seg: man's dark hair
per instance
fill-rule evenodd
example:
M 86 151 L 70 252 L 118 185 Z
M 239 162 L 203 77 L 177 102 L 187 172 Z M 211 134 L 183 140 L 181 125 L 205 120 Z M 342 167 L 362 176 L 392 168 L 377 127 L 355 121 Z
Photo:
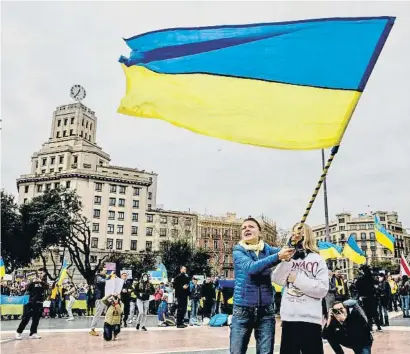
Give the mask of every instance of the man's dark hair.
M 335 305 L 342 304 L 344 306 L 343 302 L 341 301 L 334 301 L 331 305 L 332 309 Z
M 254 222 L 257 226 L 260 232 L 262 229 L 260 223 L 254 218 L 250 216 L 243 221 L 243 222 L 250 221 Z
M 45 268 L 41 267 L 39 268 L 38 268 L 37 272 L 41 272 L 39 271 L 46 273 L 46 272 Z

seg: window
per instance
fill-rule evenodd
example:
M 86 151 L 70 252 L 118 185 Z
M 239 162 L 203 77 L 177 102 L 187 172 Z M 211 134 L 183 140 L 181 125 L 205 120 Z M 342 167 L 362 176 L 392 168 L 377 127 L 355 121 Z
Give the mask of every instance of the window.
M 151 210 L 152 209 L 152 205 L 150 204 L 148 204 L 147 207 L 148 210 Z
M 87 120 L 86 124 L 86 128 L 88 128 L 88 124 L 89 124 Z
M 214 249 L 218 249 L 218 240 L 214 240 Z
M 367 233 L 363 232 L 361 234 L 361 239 L 364 240 L 366 239 L 366 234 Z
M 25 186 L 24 189 L 25 189 L 25 193 L 28 193 L 29 189 L 29 186 Z
M 374 232 L 370 232 L 370 238 L 371 240 L 375 240 L 375 233 Z
M 46 170 L 44 169 L 40 171 L 42 172 L 40 173 L 45 174 Z
M 96 218 L 100 218 L 100 209 L 94 209 L 93 213 L 93 217 Z
M 114 233 L 114 225 L 112 224 L 108 224 L 107 227 L 107 232 L 110 233 Z
M 59 162 L 61 165 L 64 161 L 64 156 L 59 156 Z
M 120 186 L 119 189 L 119 193 L 121 194 L 125 194 L 126 192 L 126 186 Z
M 54 169 L 50 169 L 50 173 L 54 173 Z
M 376 245 L 374 240 L 370 242 L 371 246 L 373 247 L 377 246 Z
M 123 234 L 124 225 L 123 227 L 123 225 L 117 225 L 117 234 Z
M 98 260 L 96 255 L 90 255 L 90 263 L 93 263 L 91 264 L 96 263 L 97 263 Z
M 340 227 L 339 225 L 339 230 L 342 231 L 346 230 L 345 229 L 345 226 L 341 225 Z
M 148 200 L 152 200 L 152 192 L 148 192 Z
M 36 160 L 35 165 L 36 170 L 38 167 L 38 160 Z
M 132 226 L 131 230 L 131 234 L 133 235 L 137 235 L 138 233 L 138 227 L 136 226 Z
M 124 220 L 124 212 L 118 212 L 118 220 Z
M 84 119 L 82 119 L 82 126 L 84 126 Z
M 133 200 L 133 208 L 139 208 L 139 201 L 137 200 Z
M 150 241 L 146 241 L 146 250 L 152 250 L 152 242 Z
M 377 251 L 373 250 L 372 250 L 371 254 L 372 252 L 372 257 L 376 257 L 376 252 Z
M 138 222 L 138 214 L 136 213 L 132 213 L 132 221 Z
M 138 250 L 137 249 L 137 240 L 131 240 L 131 242 L 130 249 L 134 251 Z
M 70 188 L 70 181 L 67 181 L 66 184 L 66 188 Z
M 80 137 L 83 137 L 83 131 L 80 131 Z
M 147 227 L 146 230 L 146 236 L 152 236 L 153 232 L 153 228 L 151 227 Z
M 122 250 L 123 242 L 123 240 L 121 239 L 117 239 L 116 242 L 116 249 L 118 250 Z
M 185 225 L 186 227 L 190 227 L 192 224 L 192 222 L 191 218 L 185 218 Z
M 160 223 L 162 224 L 166 224 L 167 222 L 167 217 L 165 216 L 161 216 Z
M 113 239 L 109 238 L 107 238 L 107 249 L 112 249 L 113 247 Z
M 208 240 L 205 240 L 204 243 L 204 248 L 208 248 Z
M 359 230 L 365 230 L 366 228 L 366 224 L 360 224 L 359 226 Z
M 90 130 L 92 130 L 92 123 L 90 123 Z
M 135 196 L 139 196 L 140 194 L 140 188 L 135 188 L 134 186 L 133 191 L 133 195 Z
M 116 193 L 117 187 L 116 185 L 110 185 L 110 192 L 112 193 Z
M 57 122 L 57 126 L 60 127 L 61 125 L 61 120 L 58 120 Z
M 380 221 L 385 221 L 386 220 L 384 216 L 380 216 Z
M 74 124 L 74 117 L 71 117 L 71 124 Z
M 42 161 L 42 166 L 46 166 L 47 160 L 47 158 L 43 158 Z
M 51 188 L 51 183 L 47 183 L 46 186 L 46 190 L 50 190 Z
M 160 235 L 161 237 L 165 237 L 166 235 L 166 230 L 167 232 L 166 228 L 160 228 Z
M 98 238 L 96 237 L 92 237 L 91 240 L 91 248 L 98 248 Z
M 173 217 L 172 224 L 174 225 L 178 225 L 178 217 Z
M 108 219 L 110 220 L 114 220 L 115 218 L 115 211 L 109 211 L 109 214 Z
M 68 121 L 68 120 L 66 117 L 64 120 L 64 125 L 67 125 Z
M 65 129 L 63 132 L 63 137 L 66 137 L 67 136 L 67 132 Z
M 153 215 L 151 214 L 147 214 L 146 217 L 147 218 L 146 222 L 148 223 L 152 223 L 153 221 Z
M 70 129 L 70 136 L 73 136 L 74 135 L 73 130 L 74 129 Z
M 57 132 L 56 134 L 56 138 L 60 138 L 60 132 Z
M 95 232 L 99 232 L 99 223 L 93 223 L 92 231 Z
M 104 185 L 101 183 L 95 183 L 95 190 L 98 191 L 102 191 L 102 187 Z
M 173 237 L 177 237 L 178 235 L 178 230 L 176 229 L 172 229 L 172 235 Z
M 342 233 L 341 234 L 340 240 L 345 240 L 345 235 L 346 234 Z
M 94 203 L 97 204 L 101 204 L 101 199 L 102 201 L 101 196 L 95 196 L 94 199 Z
M 78 161 L 78 156 L 74 156 L 74 163 L 77 163 Z
M 345 219 L 343 218 L 341 218 L 337 221 L 340 223 L 345 223 Z
M 161 251 L 164 251 L 166 246 L 166 242 L 164 241 L 159 243 L 159 247 Z
M 50 160 L 50 164 L 53 165 L 54 165 L 55 161 L 55 157 L 51 157 Z
M 124 207 L 125 205 L 125 199 L 119 199 L 118 207 L 119 206 L 120 207 Z
M 26 204 L 27 204 L 28 200 L 27 198 L 24 198 L 23 203 Z
M 111 206 L 115 206 L 116 204 L 116 198 L 109 198 L 109 205 Z
M 60 185 L 59 181 L 58 183 L 57 181 L 55 184 L 55 189 L 59 189 Z
M 87 139 L 87 133 L 85 133 L 85 139 Z
M 357 225 L 350 225 L 350 230 L 357 230 Z

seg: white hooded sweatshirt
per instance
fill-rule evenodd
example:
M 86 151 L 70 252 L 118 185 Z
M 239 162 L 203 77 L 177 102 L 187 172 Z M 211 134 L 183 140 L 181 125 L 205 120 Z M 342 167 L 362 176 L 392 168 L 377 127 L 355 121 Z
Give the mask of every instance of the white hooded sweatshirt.
M 299 322 L 305 322 L 318 324 L 322 325 L 322 298 L 326 296 L 329 287 L 328 270 L 325 260 L 318 254 L 314 253 L 310 253 L 303 259 L 291 260 L 288 262 L 284 261 L 276 267 L 272 273 L 272 281 L 279 285 L 284 287 L 281 304 L 280 315 L 282 321 Z M 293 284 L 287 283 L 287 278 L 291 272 L 295 272 L 297 276 Z

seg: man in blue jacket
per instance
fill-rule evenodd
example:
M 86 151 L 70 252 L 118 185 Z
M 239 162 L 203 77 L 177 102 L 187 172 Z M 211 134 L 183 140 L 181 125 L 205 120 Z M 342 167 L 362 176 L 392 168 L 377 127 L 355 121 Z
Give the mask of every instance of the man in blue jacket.
M 273 300 L 273 289 L 271 281 L 271 268 L 284 260 L 289 260 L 295 250 L 291 248 L 280 249 L 271 247 L 260 239 L 261 227 L 258 221 L 253 218 L 247 218 L 242 225 L 242 239 L 234 248 L 233 252 L 235 279 L 234 303 L 230 337 L 230 354 L 246 354 L 251 334 L 255 330 L 257 352 L 267 354 L 273 353 L 274 344 L 275 322 Z

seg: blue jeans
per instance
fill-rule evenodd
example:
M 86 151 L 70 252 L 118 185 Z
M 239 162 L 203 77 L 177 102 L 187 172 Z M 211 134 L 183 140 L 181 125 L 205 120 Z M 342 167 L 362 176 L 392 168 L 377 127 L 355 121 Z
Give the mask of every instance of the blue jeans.
M 409 305 L 410 307 L 410 295 L 402 295 L 401 297 L 402 305 L 402 309 L 403 313 L 405 316 L 409 316 L 410 312 Z
M 371 354 L 371 346 L 368 346 L 364 347 L 358 350 L 354 350 L 354 353 L 357 354 Z
M 259 307 L 242 307 L 233 305 L 233 314 L 230 335 L 230 354 L 246 354 L 251 334 L 253 330 L 256 341 L 256 354 L 272 354 L 274 349 L 275 325 L 274 307 L 272 303 L 271 305 Z
M 199 306 L 199 299 L 191 299 L 191 311 L 190 322 L 191 324 L 198 323 L 197 315 Z

